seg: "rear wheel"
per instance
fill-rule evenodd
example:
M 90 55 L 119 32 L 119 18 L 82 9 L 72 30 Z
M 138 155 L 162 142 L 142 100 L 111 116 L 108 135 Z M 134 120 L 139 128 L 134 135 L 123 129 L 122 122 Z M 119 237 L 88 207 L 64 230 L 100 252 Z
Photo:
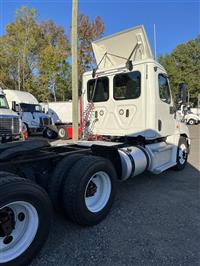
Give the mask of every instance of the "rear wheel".
M 74 155 L 70 155 L 62 159 L 56 166 L 54 171 L 48 184 L 48 193 L 51 200 L 55 209 L 58 211 L 60 211 L 63 209 L 62 205 L 62 193 L 63 185 L 64 181 L 68 178 L 68 174 L 70 170 L 76 162 L 84 156 L 83 154 L 72 154 Z
M 114 168 L 112 164 L 109 160 L 99 157 L 93 156 L 86 156 L 78 161 L 72 168 L 69 173 L 64 185 L 63 190 L 63 200 L 65 212 L 66 214 L 72 221 L 82 225 L 94 225 L 98 223 L 106 217 L 110 210 L 114 199 L 116 188 L 116 173 Z
M 58 135 L 60 139 L 67 139 L 67 132 L 65 128 L 66 127 L 62 127 L 58 128 Z
M 40 249 L 47 237 L 50 228 L 51 214 L 51 207 L 50 202 L 46 193 L 44 190 L 34 183 L 25 179 L 4 174 L 6 175 L 0 179 L 0 265 L 10 266 L 19 265 L 28 265 L 28 264 Z

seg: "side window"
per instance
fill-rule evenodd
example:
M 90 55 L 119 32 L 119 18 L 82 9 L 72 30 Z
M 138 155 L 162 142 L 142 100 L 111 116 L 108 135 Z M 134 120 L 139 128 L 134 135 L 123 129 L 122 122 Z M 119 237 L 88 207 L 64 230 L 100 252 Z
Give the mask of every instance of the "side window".
M 90 101 L 97 102 L 103 102 L 108 100 L 109 98 L 109 79 L 106 77 L 100 77 L 102 78 L 93 79 L 88 81 L 87 86 L 87 98 L 88 102 L 92 102 Z
M 135 72 L 119 74 L 115 75 L 113 82 L 113 87 L 114 85 L 113 91 L 113 95 L 115 100 L 122 100 L 135 99 L 139 97 L 141 92 L 141 76 L 140 72 L 136 71 Z
M 159 84 L 159 95 L 161 100 L 166 103 L 170 104 L 171 100 L 171 96 L 169 86 L 167 77 L 162 74 L 159 74 L 158 78 Z

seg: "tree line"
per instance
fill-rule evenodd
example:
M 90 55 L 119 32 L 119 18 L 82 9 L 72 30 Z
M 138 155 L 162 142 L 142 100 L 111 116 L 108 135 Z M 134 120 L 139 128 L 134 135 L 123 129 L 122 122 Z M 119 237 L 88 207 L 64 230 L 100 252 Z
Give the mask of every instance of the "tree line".
M 58 26 L 51 20 L 38 22 L 37 11 L 25 6 L 16 11 L 16 16 L 15 21 L 6 26 L 6 33 L 0 39 L 0 87 L 26 91 L 32 93 L 37 97 L 39 101 L 45 101 L 54 99 L 61 100 L 71 99 L 71 70 L 70 59 L 71 55 L 70 42 L 70 28 L 68 29 L 69 33 L 67 36 L 62 26 Z M 94 58 L 90 43 L 103 35 L 104 29 L 104 25 L 100 17 L 96 17 L 92 22 L 89 17 L 80 13 L 78 21 L 78 44 L 79 42 L 78 54 L 80 85 L 81 87 L 81 77 L 84 71 L 91 69 L 94 62 Z
M 58 100 L 64 100 L 71 99 L 71 48 L 70 38 L 71 26 L 68 30 L 68 34 L 65 34 L 63 26 L 58 26 L 51 20 L 39 22 L 37 11 L 24 6 L 17 10 L 15 21 L 7 25 L 5 35 L 0 37 L 0 87 L 27 91 L 32 93 L 37 97 L 39 101 Z M 169 55 L 161 55 L 158 60 L 164 66 L 168 73 L 174 98 L 176 99 L 178 92 L 178 87 L 179 83 L 186 83 L 189 93 L 190 102 L 196 104 L 198 95 L 200 92 L 200 34 L 197 38 L 186 43 L 178 45 Z M 98 17 L 91 21 L 88 16 L 80 13 L 78 21 L 78 49 L 79 81 L 81 89 L 81 77 L 84 72 L 91 69 L 95 64 L 94 56 L 92 51 L 91 42 L 99 38 L 103 35 L 105 28 L 102 18 Z
M 198 99 L 198 95 L 200 95 L 200 36 L 199 34 L 195 40 L 191 40 L 186 43 L 178 45 L 171 53 L 167 55 L 163 55 L 159 57 L 159 61 L 165 68 L 167 70 L 171 86 L 171 88 L 175 101 L 177 98 L 178 92 L 178 88 L 180 83 L 185 83 L 187 87 L 188 91 L 188 102 L 196 107 Z

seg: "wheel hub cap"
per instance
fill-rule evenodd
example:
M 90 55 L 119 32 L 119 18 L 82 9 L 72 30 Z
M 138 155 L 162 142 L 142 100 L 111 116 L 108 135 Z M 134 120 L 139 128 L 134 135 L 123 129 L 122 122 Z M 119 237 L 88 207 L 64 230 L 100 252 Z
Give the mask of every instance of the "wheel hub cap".
M 9 236 L 12 232 L 15 227 L 15 220 L 13 210 L 7 207 L 2 210 L 0 210 L 0 237 L 2 237 Z
M 182 144 L 179 149 L 179 160 L 181 164 L 184 164 L 186 160 L 187 156 L 187 149 L 185 145 L 183 144 Z
M 111 192 L 111 181 L 109 175 L 105 172 L 103 171 L 99 171 L 92 176 L 89 181 L 85 191 L 85 203 L 88 210 L 94 213 L 96 213 L 102 210 L 106 205 L 110 198 Z
M 36 235 L 38 229 L 39 223 L 39 217 L 37 211 L 33 205 L 27 202 L 23 201 L 16 201 L 3 206 L 0 209 L 0 264 L 4 263 L 3 264 L 13 260 L 20 256 L 22 253 L 26 251 L 33 241 Z
M 90 197 L 94 196 L 97 191 L 97 187 L 95 183 L 92 181 L 91 181 L 88 186 L 86 193 L 86 197 Z

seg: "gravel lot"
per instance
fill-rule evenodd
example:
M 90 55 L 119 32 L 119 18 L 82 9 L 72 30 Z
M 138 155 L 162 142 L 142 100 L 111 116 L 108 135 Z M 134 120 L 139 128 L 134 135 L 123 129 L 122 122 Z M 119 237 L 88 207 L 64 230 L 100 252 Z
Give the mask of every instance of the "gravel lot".
M 200 125 L 190 127 L 192 142 L 191 152 L 188 167 L 182 172 L 177 172 L 169 170 L 159 176 L 150 174 L 141 175 L 132 180 L 120 184 L 114 205 L 108 217 L 100 224 L 91 228 L 82 228 L 69 222 L 63 217 L 55 214 L 52 229 L 48 241 L 31 265 L 33 266 L 90 265 L 131 265 L 144 266 L 156 265 L 160 266 L 165 265 L 200 265 L 200 221 L 199 208 L 200 202 L 199 185 L 200 143 Z

